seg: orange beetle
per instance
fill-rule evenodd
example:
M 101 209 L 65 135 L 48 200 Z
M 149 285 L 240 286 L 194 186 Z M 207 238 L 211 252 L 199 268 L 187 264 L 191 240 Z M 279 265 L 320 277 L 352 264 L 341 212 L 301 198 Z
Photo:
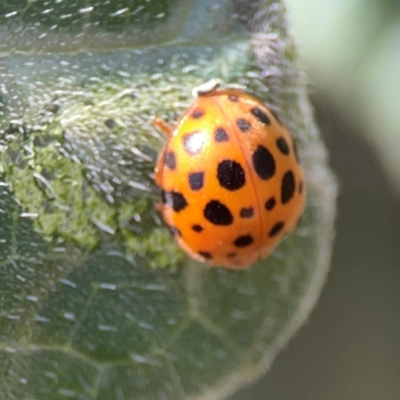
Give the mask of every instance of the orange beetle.
M 239 89 L 218 89 L 214 87 L 205 90 L 200 87 L 195 100 L 172 127 L 156 117 L 153 122 L 167 134 L 167 141 L 159 157 L 156 167 L 156 183 L 162 190 L 162 203 L 160 207 L 166 224 L 170 227 L 179 245 L 194 259 L 215 266 L 221 266 L 232 269 L 243 269 L 268 256 L 284 237 L 296 227 L 305 205 L 305 193 L 304 174 L 297 155 L 294 142 L 288 131 L 276 114 L 259 99 Z

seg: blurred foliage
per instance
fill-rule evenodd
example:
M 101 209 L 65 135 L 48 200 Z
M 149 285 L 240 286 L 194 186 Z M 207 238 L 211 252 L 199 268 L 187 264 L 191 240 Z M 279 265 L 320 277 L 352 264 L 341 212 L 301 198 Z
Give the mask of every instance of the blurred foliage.
M 373 147 L 377 150 L 393 184 L 400 193 L 400 114 L 398 110 L 398 93 L 400 93 L 400 2 L 396 0 L 354 0 L 333 2 L 329 0 L 288 0 L 292 16 L 293 27 L 292 31 L 301 47 L 307 67 L 312 71 L 313 82 L 336 106 L 341 115 L 353 125 L 359 125 Z

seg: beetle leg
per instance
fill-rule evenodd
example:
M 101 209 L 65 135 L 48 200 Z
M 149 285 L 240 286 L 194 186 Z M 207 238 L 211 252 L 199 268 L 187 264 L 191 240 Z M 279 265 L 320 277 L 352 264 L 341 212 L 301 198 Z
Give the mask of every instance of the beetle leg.
M 157 117 L 153 117 L 153 121 L 152 121 L 155 126 L 165 133 L 168 137 L 171 136 L 171 135 L 173 128 L 167 123 L 162 119 Z

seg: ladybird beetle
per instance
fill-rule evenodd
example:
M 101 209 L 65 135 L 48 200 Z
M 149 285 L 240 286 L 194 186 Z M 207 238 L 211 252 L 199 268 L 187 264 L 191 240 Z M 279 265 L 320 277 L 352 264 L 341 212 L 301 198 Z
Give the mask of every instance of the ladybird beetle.
M 305 205 L 304 174 L 297 155 L 294 141 L 277 114 L 256 97 L 240 89 L 222 89 L 197 90 L 197 97 L 172 128 L 161 119 L 154 118 L 155 125 L 167 134 L 167 141 L 159 156 L 155 171 L 155 179 L 162 192 L 162 202 L 160 209 L 177 242 L 190 256 L 199 261 L 232 269 L 243 269 L 268 256 L 284 237 L 296 227 Z

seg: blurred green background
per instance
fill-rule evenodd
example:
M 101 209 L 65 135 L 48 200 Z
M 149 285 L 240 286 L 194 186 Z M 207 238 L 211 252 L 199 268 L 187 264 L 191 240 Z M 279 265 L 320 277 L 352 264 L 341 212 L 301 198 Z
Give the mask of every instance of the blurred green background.
M 339 209 L 337 223 L 337 237 L 330 276 L 319 303 L 307 324 L 278 357 L 268 375 L 258 382 L 233 396 L 233 400 L 253 399 L 290 400 L 398 400 L 400 396 L 400 122 L 400 2 L 396 0 L 349 0 L 343 1 L 321 0 L 287 0 L 292 24 L 292 32 L 300 46 L 321 131 L 331 155 L 331 164 L 340 182 Z

